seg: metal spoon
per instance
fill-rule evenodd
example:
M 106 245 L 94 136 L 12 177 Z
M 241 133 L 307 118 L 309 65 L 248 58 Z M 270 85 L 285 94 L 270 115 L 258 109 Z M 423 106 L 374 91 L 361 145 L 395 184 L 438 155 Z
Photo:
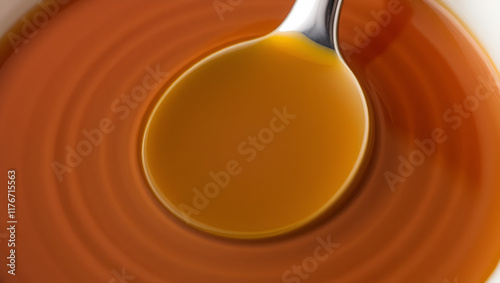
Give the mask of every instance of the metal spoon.
M 192 226 L 210 233 L 231 238 L 255 239 L 279 235 L 306 225 L 339 201 L 357 177 L 365 160 L 369 137 L 369 111 L 361 88 L 338 52 L 337 29 L 342 0 L 298 0 L 281 26 L 268 36 L 231 46 L 207 57 L 193 66 L 173 82 L 156 106 L 146 127 L 143 145 L 143 163 L 146 175 L 154 192 L 167 209 Z M 235 180 L 246 180 L 231 188 L 225 188 L 230 185 L 218 179 L 219 186 L 213 182 L 197 185 L 193 194 L 184 184 L 190 183 L 189 179 L 205 180 L 205 176 L 190 176 L 185 173 L 169 176 L 164 168 L 172 165 L 169 160 L 173 155 L 190 156 L 189 160 L 194 160 L 202 155 L 207 160 L 218 160 L 220 155 L 233 156 L 232 146 L 237 146 L 238 160 L 244 160 L 240 172 L 247 162 L 252 162 L 256 157 L 257 151 L 264 151 L 265 145 L 247 151 L 247 146 L 257 141 L 255 136 L 238 144 L 223 144 L 227 140 L 232 140 L 231 132 L 236 132 L 236 137 L 244 136 L 247 132 L 238 133 L 249 126 L 234 124 L 249 118 L 235 118 L 237 112 L 260 114 L 268 108 L 277 113 L 274 103 L 286 103 L 299 109 L 309 102 L 309 111 L 293 128 L 299 134 L 289 141 L 300 144 L 297 148 L 307 156 L 327 156 L 328 162 L 316 167 L 311 165 L 316 160 L 299 158 L 293 163 L 305 167 L 291 177 L 288 170 L 279 170 L 287 167 L 290 161 L 282 156 L 271 162 L 254 165 L 255 176 L 249 173 L 248 180 L 234 174 Z M 213 151 L 214 156 L 206 157 L 207 147 L 193 147 L 191 143 L 171 144 L 172 137 L 179 136 L 200 137 L 207 136 L 207 132 L 216 137 L 216 145 L 207 148 L 231 149 L 229 154 Z M 192 124 L 188 127 L 170 126 L 185 120 L 186 115 L 196 118 L 215 102 L 231 109 L 223 119 L 234 120 L 230 123 L 203 115 L 203 122 Z M 321 182 L 306 189 L 302 186 L 287 191 L 289 195 L 293 190 L 297 196 L 282 202 L 282 195 L 284 187 L 282 180 L 293 177 L 295 183 L 310 184 L 315 182 L 315 176 L 305 180 L 300 176 L 313 176 L 325 170 L 333 170 Z M 318 146 L 318 141 L 326 138 L 304 138 L 317 129 L 323 133 L 330 133 L 324 146 Z M 290 212 L 289 207 L 300 207 L 304 201 L 302 193 L 309 193 L 308 207 L 297 215 Z M 252 205 L 264 195 L 271 205 Z M 245 91 L 266 95 L 266 99 L 256 99 Z M 188 179 L 172 185 L 171 181 L 181 175 Z M 217 171 L 230 181 L 229 173 Z M 260 215 L 266 215 L 269 224 L 265 224 Z M 210 129 L 197 127 L 205 124 L 210 125 Z M 273 178 L 267 179 L 269 171 L 273 171 Z M 217 197 L 226 190 L 226 198 Z M 265 128 L 267 134 L 274 135 L 270 129 Z M 283 56 L 292 49 L 293 55 Z M 160 145 L 159 150 L 155 151 L 155 145 Z M 274 101 L 270 97 L 281 97 Z M 222 104 L 230 100 L 233 104 Z M 250 152 L 256 155 L 244 156 Z M 316 126 L 323 124 L 324 128 Z
M 336 50 L 340 57 L 338 46 L 338 26 L 343 0 L 297 0 L 294 5 L 291 11 L 283 23 L 278 27 L 277 31 L 283 32 L 290 31 L 295 31 L 303 34 L 313 41 L 331 49 Z

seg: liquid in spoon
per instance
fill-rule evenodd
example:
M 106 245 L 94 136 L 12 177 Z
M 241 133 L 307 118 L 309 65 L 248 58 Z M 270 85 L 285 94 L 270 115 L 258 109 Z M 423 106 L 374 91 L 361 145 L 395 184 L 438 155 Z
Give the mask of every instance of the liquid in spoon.
M 260 238 L 281 234 L 307 224 L 334 204 L 350 185 L 362 161 L 366 148 L 368 133 L 367 105 L 356 81 L 334 50 L 319 45 L 298 32 L 276 32 L 264 37 L 230 47 L 202 60 L 177 79 L 166 92 L 150 116 L 143 141 L 143 158 L 146 175 L 154 192 L 167 209 L 194 227 L 216 235 L 234 238 Z

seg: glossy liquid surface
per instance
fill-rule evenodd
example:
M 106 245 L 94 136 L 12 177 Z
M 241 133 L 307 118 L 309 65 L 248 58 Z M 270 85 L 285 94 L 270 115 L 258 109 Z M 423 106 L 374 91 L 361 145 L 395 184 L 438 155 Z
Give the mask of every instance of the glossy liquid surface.
M 152 114 L 146 129 L 143 150 L 146 173 L 154 191 L 167 208 L 193 226 L 218 235 L 241 238 L 256 238 L 270 236 L 285 232 L 307 223 L 334 203 L 350 185 L 365 151 L 367 141 L 368 115 L 363 95 L 353 76 L 334 52 L 315 43 L 298 33 L 289 32 L 275 34 L 235 46 L 210 56 L 190 69 L 171 86 Z
M 144 129 L 152 107 L 165 92 L 164 88 L 189 66 L 224 46 L 269 34 L 284 20 L 294 0 L 247 0 L 225 12 L 222 21 L 210 0 L 169 1 L 84 0 L 70 2 L 15 53 L 7 39 L 0 44 L 0 178 L 7 189 L 7 170 L 16 169 L 17 185 L 16 277 L 7 273 L 6 258 L 9 254 L 7 230 L 0 230 L 1 282 L 118 282 L 124 278 L 132 282 L 171 282 L 266 283 L 302 281 L 309 283 L 340 282 L 400 283 L 445 282 L 474 283 L 486 281 L 500 260 L 500 179 L 498 172 L 500 161 L 500 104 L 497 72 L 486 55 L 451 14 L 433 1 L 345 0 L 340 26 L 341 50 L 360 82 L 373 110 L 375 132 L 371 159 L 351 197 L 340 209 L 313 226 L 269 240 L 237 241 L 214 237 L 190 227 L 168 212 L 152 192 L 143 172 L 141 151 Z M 85 140 L 92 144 L 92 152 L 79 161 L 67 162 L 68 148 L 75 150 Z M 0 196 L 0 222 L 7 225 L 7 194 L 5 190 Z M 95 147 L 82 131 L 106 130 Z M 52 166 L 54 161 L 70 167 L 60 182 Z M 257 131 L 272 118 L 272 109 L 267 109 L 263 125 L 256 123 Z M 315 258 L 315 250 L 321 259 L 314 271 L 309 258 Z M 398 176 L 390 184 L 385 177 L 387 172 Z M 149 89 L 143 98 L 137 90 L 143 86 Z M 307 281 L 293 269 L 299 265 Z M 375 23 L 379 21 L 385 26 L 377 31 Z M 133 93 L 139 99 L 126 103 Z M 428 139 L 437 144 L 433 151 Z

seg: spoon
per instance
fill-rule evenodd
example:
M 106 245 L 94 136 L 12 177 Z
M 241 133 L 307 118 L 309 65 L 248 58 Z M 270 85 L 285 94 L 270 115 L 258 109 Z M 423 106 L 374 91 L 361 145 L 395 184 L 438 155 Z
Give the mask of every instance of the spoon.
M 241 239 L 258 239 L 280 235 L 306 226 L 342 202 L 348 190 L 352 189 L 366 155 L 369 136 L 369 113 L 366 100 L 355 78 L 338 53 L 337 28 L 342 1 L 322 0 L 298 0 L 281 26 L 271 34 L 226 48 L 211 55 L 192 66 L 172 83 L 155 106 L 148 119 L 142 143 L 142 156 L 145 175 L 154 194 L 169 212 L 196 229 L 218 236 Z
M 340 11 L 344 0 L 297 0 L 289 14 L 282 24 L 278 27 L 277 31 L 282 32 L 292 31 L 293 32 L 299 32 L 315 42 L 333 50 L 339 50 L 338 45 L 338 26 L 340 15 Z M 338 52 L 336 52 L 338 56 L 342 55 Z

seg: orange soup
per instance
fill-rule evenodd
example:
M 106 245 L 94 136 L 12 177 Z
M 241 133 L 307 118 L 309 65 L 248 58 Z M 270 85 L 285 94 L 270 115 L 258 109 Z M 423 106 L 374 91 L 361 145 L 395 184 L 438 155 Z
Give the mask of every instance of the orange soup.
M 349 185 L 366 149 L 368 124 L 366 104 L 362 93 L 353 76 L 333 50 L 320 46 L 299 33 L 279 33 L 228 48 L 205 59 L 186 72 L 169 88 L 150 118 L 144 141 L 144 161 L 147 175 L 154 191 L 167 208 L 193 226 L 220 235 L 243 238 L 270 236 L 296 228 L 318 215 L 335 201 Z

